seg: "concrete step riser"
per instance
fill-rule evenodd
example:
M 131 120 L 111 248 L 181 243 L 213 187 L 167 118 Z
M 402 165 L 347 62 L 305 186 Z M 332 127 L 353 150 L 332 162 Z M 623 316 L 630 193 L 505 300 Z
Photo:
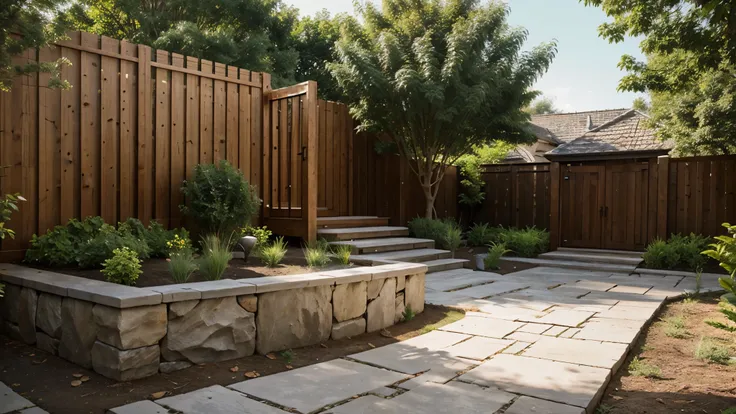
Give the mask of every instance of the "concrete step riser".
M 555 252 L 540 255 L 539 258 L 564 261 L 574 261 L 584 263 L 620 264 L 623 265 L 636 265 L 640 263 L 642 259 L 628 257 L 602 256 L 585 256 L 574 254 L 559 254 Z
M 358 221 L 336 221 L 332 222 L 318 223 L 317 229 L 333 229 L 344 228 L 367 227 L 372 227 L 389 226 L 389 220 L 377 218 L 378 219 L 365 219 Z
M 391 237 L 404 237 L 409 235 L 408 230 L 385 230 L 387 231 L 367 232 L 346 233 L 332 234 L 320 234 L 318 231 L 318 237 L 323 238 L 328 241 L 345 241 L 363 239 Z
M 434 242 L 426 242 L 424 243 L 412 243 L 392 245 L 384 246 L 361 248 L 353 248 L 353 254 L 364 254 L 379 253 L 395 251 L 418 249 L 429 248 L 434 248 Z
M 644 252 L 626 251 L 616 250 L 600 249 L 578 248 L 559 247 L 556 252 L 573 253 L 587 254 L 596 255 L 609 255 L 629 257 L 635 256 L 639 256 Z
M 433 273 L 463 268 L 465 263 L 461 262 L 457 262 L 455 263 L 451 263 L 439 265 L 428 265 L 428 269 L 427 273 Z

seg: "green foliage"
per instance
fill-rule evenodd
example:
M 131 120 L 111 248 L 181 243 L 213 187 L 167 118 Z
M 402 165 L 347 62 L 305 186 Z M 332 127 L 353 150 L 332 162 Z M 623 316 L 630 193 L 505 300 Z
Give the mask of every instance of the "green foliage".
M 126 248 L 136 253 L 137 257 L 144 258 L 149 257 L 149 248 L 145 241 L 126 231 L 117 231 L 113 226 L 105 224 L 101 227 L 96 235 L 85 243 L 81 245 L 76 257 L 78 266 L 82 268 L 92 268 L 100 266 L 105 260 L 113 256 L 116 249 Z
M 721 414 L 736 414 L 736 406 L 728 408 L 725 410 L 721 411 Z
M 696 358 L 707 362 L 725 365 L 729 364 L 732 352 L 727 341 L 718 338 L 708 337 L 702 337 L 696 348 L 695 353 Z
M 637 376 L 641 376 L 652 379 L 662 379 L 662 373 L 660 368 L 652 364 L 646 362 L 638 357 L 634 357 L 631 362 L 628 370 L 631 375 Z
M 705 236 L 692 234 L 685 236 L 678 234 L 674 234 L 666 241 L 660 239 L 656 239 L 647 246 L 646 252 L 642 256 L 646 267 L 656 269 L 688 269 L 694 271 L 702 269 L 708 259 L 701 253 L 706 247 L 709 239 Z
M 192 274 L 199 269 L 199 268 L 193 256 L 191 249 L 181 249 L 171 253 L 169 259 L 167 259 L 168 263 L 168 269 L 172 276 L 172 279 L 177 283 L 186 283 Z
M 715 243 L 711 244 L 711 248 L 702 252 L 704 254 L 718 261 L 720 266 L 727 271 L 733 280 L 736 276 L 736 225 L 732 225 L 728 223 L 723 223 L 722 226 L 726 228 L 729 234 L 715 237 Z
M 645 113 L 647 113 L 651 110 L 650 105 L 646 100 L 645 98 L 641 97 L 636 97 L 632 103 L 632 108 L 639 111 Z
M 350 265 L 350 259 L 352 252 L 352 246 L 344 244 L 339 245 L 331 245 L 331 249 L 332 253 L 340 264 L 345 265 Z
M 15 237 L 15 231 L 7 227 L 6 226 L 6 222 L 10 221 L 11 217 L 13 213 L 19 211 L 18 202 L 27 201 L 20 194 L 16 193 L 14 194 L 6 194 L 0 198 L 0 240 L 5 239 L 6 236 L 12 239 Z M 0 77 L 0 83 L 2 80 Z
M 241 230 L 241 235 L 247 235 L 255 237 L 257 241 L 256 242 L 255 249 L 258 250 L 262 247 L 267 245 L 270 238 L 273 234 L 272 231 L 267 228 L 267 226 L 259 227 L 251 226 L 247 226 Z
M 61 80 L 59 76 L 61 65 L 69 63 L 68 59 L 63 58 L 48 62 L 35 62 L 29 63 L 24 59 L 13 60 L 13 58 L 26 51 L 44 47 L 64 36 L 64 29 L 61 25 L 52 24 L 51 20 L 57 12 L 66 2 L 62 0 L 5 0 L 0 7 L 0 63 L 0 91 L 7 91 L 11 89 L 15 76 L 38 72 L 51 73 L 48 86 L 54 88 L 69 88 L 68 82 Z
M 291 364 L 295 355 L 294 351 L 290 349 L 288 350 L 282 351 L 280 354 L 281 356 L 287 364 Z
M 416 315 L 416 313 L 412 310 L 410 305 L 406 305 L 405 309 L 402 313 L 403 321 L 407 322 L 412 320 Z
M 257 195 L 256 189 L 248 184 L 241 172 L 223 159 L 218 165 L 210 164 L 200 164 L 195 167 L 194 174 L 191 180 L 185 181 L 182 190 L 189 203 L 179 206 L 182 211 L 192 217 L 201 230 L 222 236 L 231 234 L 234 230 L 246 226 L 256 214 L 261 202 Z
M 532 227 L 528 227 L 524 229 L 517 229 L 511 228 L 502 230 L 499 237 L 499 241 L 505 245 L 509 249 L 517 255 L 521 257 L 535 257 L 540 254 L 548 251 L 550 235 L 548 231 Z
M 505 244 L 501 243 L 491 243 L 489 247 L 487 256 L 484 259 L 484 270 L 491 270 L 499 268 L 500 262 L 501 257 L 507 253 L 512 251 L 506 248 Z
M 540 97 L 534 101 L 524 110 L 533 115 L 544 114 L 554 114 L 562 112 L 557 108 L 556 108 L 552 99 L 547 97 Z
M 457 240 L 448 240 L 448 234 L 453 233 L 450 237 L 453 238 L 457 235 L 456 229 L 461 232 L 457 223 L 452 220 L 434 219 L 430 219 L 422 217 L 417 217 L 408 222 L 408 226 L 411 237 L 430 239 L 435 241 L 437 248 L 444 249 L 450 249 L 449 241 L 454 243 Z
M 144 240 L 148 246 L 149 251 L 149 257 L 158 258 L 164 258 L 169 256 L 170 252 L 174 251 L 178 249 L 192 248 L 191 241 L 187 230 L 183 228 L 167 230 L 160 224 L 156 221 L 151 221 L 150 225 L 146 228 L 141 221 L 135 218 L 129 218 L 118 225 L 118 230 L 128 232 L 137 238 Z
M 311 268 L 316 268 L 323 267 L 330 263 L 330 259 L 328 249 L 325 243 L 317 242 L 307 246 L 303 249 L 304 255 L 307 265 Z
M 348 101 L 352 115 L 358 120 L 360 130 L 384 133 L 395 143 L 424 190 L 426 205 L 425 218 L 433 217 L 434 200 L 447 166 L 471 151 L 472 147 L 487 144 L 496 139 L 514 143 L 533 142 L 535 137 L 527 128 L 528 114 L 521 110 L 538 94 L 531 89 L 539 76 L 546 71 L 556 51 L 554 42 L 521 52 L 527 35 L 524 29 L 510 27 L 507 23 L 508 7 L 500 2 L 480 2 L 476 0 L 458 0 L 453 2 L 385 0 L 381 7 L 369 2 L 357 10 L 357 23 L 343 26 L 336 48 L 337 62 L 328 65 Z
M 468 245 L 473 247 L 482 246 L 486 246 L 496 242 L 498 240 L 503 229 L 499 227 L 491 227 L 486 223 L 475 223 L 466 234 Z
M 462 243 L 462 230 L 457 225 L 453 225 L 448 227 L 444 236 L 444 241 L 443 246 L 454 254 L 457 249 L 459 248 Z
M 127 247 L 123 247 L 114 249 L 112 257 L 104 261 L 101 272 L 105 275 L 108 282 L 131 286 L 135 285 L 137 280 L 142 272 L 141 267 L 141 262 L 136 251 L 132 250 Z
M 481 205 L 485 199 L 485 194 L 483 191 L 485 184 L 481 175 L 482 171 L 481 166 L 487 164 L 495 164 L 500 162 L 514 147 L 514 145 L 501 141 L 496 141 L 489 145 L 474 146 L 472 153 L 461 156 L 456 163 L 460 169 L 461 183 L 459 198 L 459 203 L 464 206 L 471 209 Z
M 260 249 L 260 256 L 262 263 L 268 267 L 274 268 L 278 266 L 281 262 L 285 256 L 287 252 L 287 245 L 283 237 L 279 237 L 270 244 Z
M 664 332 L 666 336 L 679 339 L 688 338 L 690 335 L 686 327 L 684 318 L 681 316 L 673 316 L 664 319 Z
M 228 267 L 229 262 L 232 258 L 232 256 L 230 240 L 223 240 L 215 234 L 210 234 L 203 238 L 202 243 L 202 254 L 198 261 L 199 272 L 204 275 L 205 279 L 210 281 L 215 280 L 220 280 L 225 271 Z

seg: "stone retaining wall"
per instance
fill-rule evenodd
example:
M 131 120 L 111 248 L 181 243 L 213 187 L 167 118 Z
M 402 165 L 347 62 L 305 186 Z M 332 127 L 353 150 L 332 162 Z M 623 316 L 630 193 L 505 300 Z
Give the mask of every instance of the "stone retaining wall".
M 113 379 L 125 381 L 146 377 L 161 372 L 172 372 L 197 363 L 222 361 L 259 353 L 263 354 L 320 343 L 330 338 L 340 339 L 382 329 L 401 321 L 407 306 L 415 313 L 423 312 L 426 265 L 410 263 L 397 263 L 373 267 L 362 267 L 302 275 L 278 276 L 238 280 L 224 280 L 145 288 L 130 287 L 8 264 L 0 264 L 0 279 L 5 285 L 5 295 L 0 301 L 0 326 L 7 335 Z

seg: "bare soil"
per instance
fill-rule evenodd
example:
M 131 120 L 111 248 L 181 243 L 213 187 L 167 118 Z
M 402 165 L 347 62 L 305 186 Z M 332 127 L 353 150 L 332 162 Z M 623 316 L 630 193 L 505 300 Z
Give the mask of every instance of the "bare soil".
M 327 341 L 323 344 L 291 350 L 291 355 L 284 353 L 269 354 L 274 360 L 266 356 L 256 355 L 219 363 L 202 364 L 169 374 L 162 374 L 130 382 L 118 382 L 105 378 L 90 370 L 83 369 L 67 361 L 21 343 L 0 336 L 0 380 L 26 398 L 53 414 L 77 414 L 88 413 L 103 414 L 108 409 L 145 399 L 151 399 L 151 394 L 159 392 L 175 395 L 218 384 L 223 386 L 246 380 L 245 373 L 254 371 L 263 376 L 334 359 L 411 338 L 462 318 L 463 313 L 442 307 L 427 305 L 424 312 L 416 316 L 410 321 L 396 325 L 386 330 L 337 341 Z M 74 374 L 88 375 L 90 380 L 77 387 L 69 385 L 75 379 Z M 230 371 L 237 366 L 237 372 Z
M 704 362 L 695 358 L 695 351 L 702 337 L 720 338 L 731 344 L 732 356 L 736 356 L 736 334 L 714 328 L 706 324 L 706 319 L 726 322 L 726 318 L 718 311 L 718 296 L 702 296 L 698 299 L 674 302 L 666 306 L 658 318 L 640 338 L 623 366 L 608 385 L 597 414 L 622 413 L 628 414 L 647 413 L 711 413 L 718 414 L 730 407 L 736 407 L 736 364 L 724 365 Z M 653 379 L 631 375 L 628 366 L 635 356 L 646 363 L 661 368 L 662 379 Z M 684 320 L 687 337 L 679 339 L 665 335 L 666 319 L 679 316 Z
M 241 259 L 235 259 L 231 260 L 228 268 L 223 275 L 222 279 L 244 279 L 268 276 L 279 276 L 295 274 L 301 274 L 345 268 L 349 266 L 332 264 L 322 268 L 311 268 L 307 266 L 301 248 L 290 247 L 285 257 L 280 265 L 274 268 L 270 268 L 263 265 L 258 257 L 251 255 L 246 263 Z M 168 270 L 166 259 L 149 259 L 143 261 L 142 266 L 143 271 L 136 283 L 136 287 L 148 287 L 175 284 Z M 35 266 L 37 268 L 91 279 L 105 281 L 105 276 L 97 269 L 59 268 L 48 268 Z M 199 273 L 195 272 L 187 282 L 198 282 L 207 280 Z
M 475 264 L 475 255 L 478 254 L 487 252 L 487 248 L 483 247 L 463 247 L 456 250 L 454 257 L 460 259 L 466 259 L 470 261 L 469 263 L 465 263 L 465 267 L 473 270 L 477 270 Z M 510 262 L 501 260 L 499 264 L 500 268 L 496 270 L 491 270 L 492 272 L 504 275 L 510 273 L 537 267 L 537 265 L 518 262 Z

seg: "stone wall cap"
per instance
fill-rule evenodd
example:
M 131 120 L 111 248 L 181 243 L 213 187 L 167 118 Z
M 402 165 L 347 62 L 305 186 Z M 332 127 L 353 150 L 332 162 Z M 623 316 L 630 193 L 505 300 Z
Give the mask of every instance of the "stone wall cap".
M 68 288 L 68 296 L 73 298 L 92 302 L 116 308 L 128 308 L 142 306 L 154 305 L 162 303 L 162 295 L 163 294 L 145 289 L 110 283 L 106 283 L 103 285 L 82 285 Z
M 373 273 L 372 280 L 382 279 L 401 276 L 405 276 L 417 274 L 425 274 L 428 269 L 427 265 L 419 263 L 397 262 L 394 263 L 376 266 L 372 267 Z
M 191 284 L 175 284 L 173 285 L 167 285 L 150 287 L 144 289 L 163 294 L 162 295 L 162 302 L 167 303 L 191 300 L 198 300 L 202 298 L 202 294 L 201 291 L 189 286 Z
M 367 266 L 361 266 L 359 267 L 354 267 L 343 269 L 319 272 L 318 275 L 334 278 L 336 285 L 366 281 L 370 281 L 372 278 L 374 268 Z
M 55 294 L 61 296 L 68 296 L 68 288 L 82 288 L 88 286 L 96 286 L 117 285 L 102 281 L 73 276 L 49 271 L 11 264 L 0 264 L 0 280 L 10 283 L 37 290 L 43 292 Z
M 190 283 L 185 284 L 186 288 L 194 289 L 201 293 L 201 299 L 211 299 L 231 296 L 235 296 L 256 293 L 256 286 L 249 281 L 253 279 L 242 280 L 222 279 L 218 280 Z M 176 286 L 184 287 L 181 284 Z
M 246 279 L 247 283 L 255 285 L 256 288 L 255 293 L 261 293 L 302 288 L 309 287 L 335 284 L 335 278 L 328 276 L 323 276 L 318 273 L 311 273 L 309 274 L 286 275 L 280 276 L 270 276 Z

